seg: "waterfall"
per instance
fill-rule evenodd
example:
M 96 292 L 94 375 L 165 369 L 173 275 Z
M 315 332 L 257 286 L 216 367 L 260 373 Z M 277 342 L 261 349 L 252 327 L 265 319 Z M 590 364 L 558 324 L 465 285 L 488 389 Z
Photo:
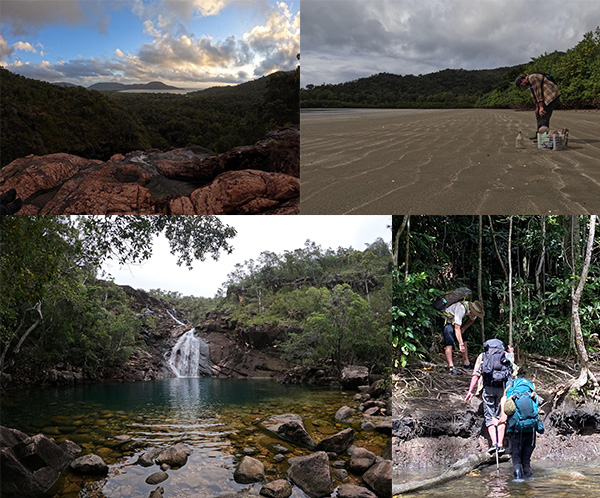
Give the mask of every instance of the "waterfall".
M 208 344 L 201 338 L 195 336 L 195 328 L 192 328 L 181 336 L 171 351 L 168 362 L 174 374 L 178 377 L 198 377 L 202 375 L 207 376 L 211 375 L 212 371 Z

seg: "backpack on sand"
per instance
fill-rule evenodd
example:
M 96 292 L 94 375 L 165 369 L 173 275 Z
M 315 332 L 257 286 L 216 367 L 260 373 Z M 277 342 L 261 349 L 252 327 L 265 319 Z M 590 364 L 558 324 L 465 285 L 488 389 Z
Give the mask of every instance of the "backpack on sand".
M 436 299 L 433 304 L 434 308 L 439 311 L 442 311 L 453 304 L 460 301 L 467 300 L 471 297 L 472 293 L 470 289 L 465 287 L 461 287 L 450 292 Z
M 483 386 L 503 387 L 512 376 L 511 362 L 506 355 L 503 342 L 498 339 L 490 339 L 484 343 L 483 347 L 482 368 Z
M 538 398 L 533 383 L 526 379 L 517 377 L 506 391 L 506 396 L 505 411 L 507 415 L 512 412 L 508 419 L 507 432 L 511 433 L 514 432 L 520 433 L 525 432 L 539 432 L 541 435 L 544 431 L 543 422 L 539 419 L 538 402 Z M 514 404 L 514 413 L 512 408 Z

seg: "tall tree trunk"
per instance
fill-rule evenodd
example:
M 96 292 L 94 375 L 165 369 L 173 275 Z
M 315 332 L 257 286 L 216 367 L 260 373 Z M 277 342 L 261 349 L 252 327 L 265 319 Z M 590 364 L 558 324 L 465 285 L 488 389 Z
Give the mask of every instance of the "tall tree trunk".
M 596 390 L 599 386 L 598 381 L 589 368 L 589 359 L 582 332 L 579 311 L 579 307 L 585 284 L 589 271 L 593 249 L 597 216 L 593 214 L 590 218 L 590 224 L 584 262 L 581 276 L 577 285 L 572 287 L 572 314 L 573 328 L 575 340 L 576 350 L 581 366 L 581 370 L 579 378 L 572 382 L 571 389 L 580 389 L 587 384 L 588 380 L 592 382 Z
M 512 346 L 513 344 L 513 303 L 512 280 L 512 238 L 513 218 L 511 215 L 509 218 L 509 227 L 508 250 L 508 259 L 509 275 L 508 282 L 509 304 L 509 345 Z
M 34 307 L 27 310 L 28 311 L 36 310 L 39 315 L 35 322 L 29 327 L 21 337 L 13 350 L 13 355 L 16 357 L 20 351 L 21 346 L 33 330 L 40 324 L 43 319 L 43 315 L 41 309 L 42 302 L 40 300 Z M 0 371 L 1 373 L 4 369 L 6 357 L 9 347 L 8 343 L 5 349 L 0 357 Z M 18 331 L 21 327 L 21 324 L 17 329 Z M 9 364 L 13 363 L 11 361 Z
M 405 280 L 409 279 L 408 278 L 409 270 L 409 259 L 410 237 L 410 216 L 408 216 L 407 222 L 407 226 L 406 231 L 407 229 L 406 243 L 405 264 Z
M 479 299 L 483 302 L 482 285 L 482 229 L 483 219 L 482 215 L 479 215 L 479 234 L 478 257 L 478 295 Z M 481 319 L 481 335 L 482 345 L 485 341 L 485 333 L 484 316 Z
M 399 266 L 399 254 L 400 238 L 403 232 L 407 225 L 410 215 L 404 215 L 402 223 L 396 234 L 394 239 L 393 250 L 393 263 L 396 268 Z
M 535 274 L 535 279 L 536 291 L 541 304 L 541 311 L 545 316 L 545 306 L 543 298 L 543 291 L 542 286 L 540 280 L 540 276 L 542 272 L 544 264 L 545 259 L 546 247 L 545 248 L 546 240 L 546 217 L 541 215 L 542 233 L 542 248 Z

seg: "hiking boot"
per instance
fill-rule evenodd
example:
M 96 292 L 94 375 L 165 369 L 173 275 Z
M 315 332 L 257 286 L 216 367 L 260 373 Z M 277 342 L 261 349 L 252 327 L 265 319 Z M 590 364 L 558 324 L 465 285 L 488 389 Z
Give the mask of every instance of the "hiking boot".
M 498 454 L 501 455 L 505 453 L 505 448 L 503 446 L 499 446 L 498 449 Z
M 502 453 L 505 451 L 503 447 L 498 447 L 496 446 L 498 445 L 494 444 L 487 450 L 487 453 L 490 455 L 494 455 L 496 451 L 497 447 L 498 448 L 498 453 L 500 454 L 502 449 Z
M 468 370 L 472 370 L 474 369 L 474 365 L 470 363 L 467 365 L 463 365 L 463 369 Z
M 451 374 L 458 375 L 462 375 L 463 373 L 459 370 L 454 367 L 452 367 L 449 369 L 449 373 Z

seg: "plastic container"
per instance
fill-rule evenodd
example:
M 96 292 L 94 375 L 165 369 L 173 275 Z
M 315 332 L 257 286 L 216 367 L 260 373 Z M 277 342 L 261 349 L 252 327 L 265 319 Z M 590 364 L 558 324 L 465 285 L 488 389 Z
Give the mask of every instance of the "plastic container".
M 547 133 L 537 134 L 538 149 L 553 150 L 563 150 L 565 147 L 565 136 L 559 133 L 552 135 L 548 135 Z
M 521 131 L 519 131 L 517 136 L 516 139 L 516 148 L 519 149 L 524 149 L 524 143 Z

